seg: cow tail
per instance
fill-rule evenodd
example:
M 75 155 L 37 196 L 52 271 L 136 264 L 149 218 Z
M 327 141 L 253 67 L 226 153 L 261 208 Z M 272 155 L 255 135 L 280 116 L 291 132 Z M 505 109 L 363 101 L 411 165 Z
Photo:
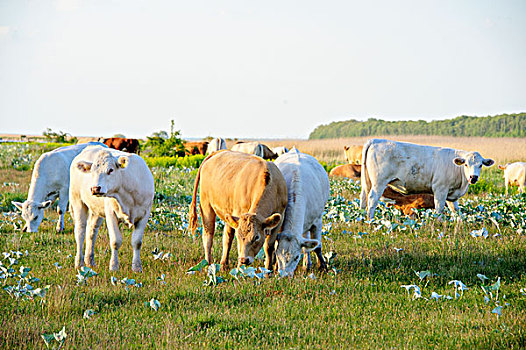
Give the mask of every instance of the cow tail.
M 195 182 L 194 187 L 192 201 L 189 208 L 188 226 L 187 232 L 194 234 L 198 227 L 197 201 L 197 195 L 200 179 L 200 175 L 203 165 L 211 156 L 217 154 L 215 153 L 206 157 L 201 164 L 198 171 Z
M 361 187 L 362 185 L 360 206 L 363 210 L 367 208 L 367 198 L 372 186 L 371 183 L 367 166 L 367 162 L 366 162 L 368 150 L 372 143 L 373 143 L 374 139 L 369 139 L 366 143 L 363 148 L 362 156 L 361 161 Z

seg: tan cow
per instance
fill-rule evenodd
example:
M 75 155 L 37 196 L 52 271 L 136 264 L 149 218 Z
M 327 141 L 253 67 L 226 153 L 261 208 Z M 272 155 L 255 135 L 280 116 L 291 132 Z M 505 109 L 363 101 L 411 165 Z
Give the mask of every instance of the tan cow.
M 357 145 L 353 145 L 347 146 L 348 145 L 344 146 L 344 152 L 346 160 L 351 164 L 361 164 L 362 153 L 363 149 L 363 145 L 359 146 Z
M 194 233 L 198 226 L 197 207 L 197 191 L 200 182 L 199 203 L 204 232 L 202 236 L 206 260 L 210 263 L 216 216 L 225 222 L 223 238 L 223 250 L 221 264 L 223 270 L 227 269 L 229 253 L 235 233 L 238 244 L 238 266 L 245 264 L 250 265 L 263 245 L 266 254 L 265 267 L 270 270 L 273 265 L 273 257 L 275 240 L 283 222 L 284 212 L 287 205 L 287 188 L 285 180 L 279 169 L 272 163 L 255 156 L 227 150 L 222 150 L 206 157 L 199 169 L 195 182 L 192 202 L 189 209 L 189 231 Z
M 208 145 L 208 141 L 196 141 L 194 142 L 184 142 L 185 152 L 186 154 L 191 155 L 205 155 L 207 151 Z
M 330 178 L 331 177 L 342 177 L 349 178 L 355 180 L 360 180 L 361 174 L 361 165 L 349 164 L 345 164 L 336 167 L 332 169 L 329 173 Z
M 434 196 L 431 194 L 421 193 L 423 194 L 415 194 L 405 195 L 398 192 L 387 186 L 382 195 L 382 197 L 389 199 L 394 200 L 393 206 L 403 212 L 405 215 L 410 216 L 414 214 L 413 209 L 429 209 L 434 208 Z
M 264 152 L 263 145 L 256 141 L 250 142 L 239 141 L 231 147 L 231 150 L 248 154 L 253 154 L 258 156 L 262 158 L 264 157 Z
M 526 162 L 516 162 L 514 163 L 509 163 L 503 166 L 501 165 L 497 166 L 504 171 L 505 185 L 505 194 L 508 194 L 508 185 L 518 185 L 521 193 L 525 192 L 526 178 Z

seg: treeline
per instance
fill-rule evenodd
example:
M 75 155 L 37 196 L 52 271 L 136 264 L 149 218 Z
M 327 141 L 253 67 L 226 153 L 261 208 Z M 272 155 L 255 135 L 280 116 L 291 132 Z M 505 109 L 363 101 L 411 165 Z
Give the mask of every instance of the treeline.
M 334 122 L 327 125 L 321 125 L 315 128 L 313 132 L 309 135 L 309 139 L 341 138 L 350 137 L 390 135 L 432 135 L 455 136 L 512 137 L 526 137 L 526 113 L 518 114 L 505 114 L 494 116 L 483 117 L 461 116 L 453 119 L 432 121 L 428 122 L 423 120 L 413 121 L 387 121 L 371 118 L 365 121 L 350 120 L 346 121 Z

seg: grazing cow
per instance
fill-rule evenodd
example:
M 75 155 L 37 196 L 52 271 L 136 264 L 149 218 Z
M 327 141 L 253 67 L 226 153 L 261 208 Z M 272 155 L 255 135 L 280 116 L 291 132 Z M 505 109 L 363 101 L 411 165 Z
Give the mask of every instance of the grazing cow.
M 409 143 L 378 139 L 371 139 L 365 145 L 362 157 L 361 192 L 361 209 L 367 209 L 369 219 L 373 219 L 375 209 L 381 196 L 388 184 L 390 184 L 404 194 L 427 193 L 433 193 L 436 212 L 442 213 L 446 202 L 452 211 L 458 211 L 457 200 L 467 192 L 469 184 L 475 184 L 478 180 L 483 166 L 490 166 L 494 164 L 494 160 L 484 158 L 477 152 L 470 152 L 446 148 L 426 146 Z
M 345 164 L 336 167 L 331 170 L 329 174 L 330 177 L 342 177 L 349 178 L 355 180 L 360 180 L 361 174 L 361 165 L 349 164 Z
M 206 260 L 210 263 L 216 216 L 225 222 L 223 238 L 223 250 L 221 264 L 223 270 L 228 268 L 228 257 L 235 231 L 238 244 L 238 266 L 251 264 L 263 245 L 266 254 L 265 267 L 271 270 L 273 262 L 274 244 L 283 220 L 283 216 L 287 203 L 287 189 L 285 181 L 279 169 L 272 163 L 255 156 L 227 150 L 222 150 L 208 156 L 204 161 L 199 169 L 195 182 L 192 202 L 189 209 L 189 231 L 194 232 L 198 227 L 197 208 L 197 191 L 200 182 L 199 203 L 204 232 L 202 236 Z
M 363 146 L 354 145 L 346 146 L 348 145 L 344 146 L 344 151 L 345 157 L 349 164 L 361 164 Z
M 509 163 L 504 166 L 499 165 L 499 169 L 504 170 L 505 188 L 505 194 L 508 195 L 508 185 L 518 185 L 521 193 L 525 192 L 526 178 L 526 162 L 516 162 L 514 163 Z
M 192 142 L 186 141 L 188 142 L 184 142 L 185 152 L 186 154 L 191 155 L 205 155 L 207 152 L 208 145 L 208 141 L 198 141 Z
M 100 147 L 91 147 L 79 154 L 73 161 L 70 168 L 70 174 L 71 182 L 69 191 L 71 203 L 70 207 L 74 221 L 74 228 L 77 250 L 75 261 L 76 268 L 86 265 L 95 267 L 94 250 L 95 240 L 100 226 L 105 216 L 108 231 L 111 250 L 109 269 L 113 271 L 119 270 L 118 251 L 122 243 L 122 236 L 119 226 L 119 222 L 123 222 L 134 229 L 131 235 L 131 244 L 133 249 L 132 272 L 142 272 L 140 252 L 144 232 L 150 213 L 154 195 L 154 182 L 152 174 L 142 157 L 138 155 Z M 85 238 L 86 242 L 85 255 L 81 252 Z
M 122 138 L 115 137 L 111 138 L 104 138 L 100 141 L 109 147 L 117 150 L 124 151 L 130 153 L 135 153 L 140 154 L 140 148 L 138 139 L 128 138 Z
M 276 147 L 272 148 L 272 152 L 274 152 L 278 157 L 288 152 L 289 151 L 286 147 L 282 146 L 278 146 L 280 147 Z
M 25 221 L 25 225 L 22 231 L 33 232 L 37 232 L 44 216 L 44 209 L 48 207 L 58 198 L 58 206 L 57 211 L 60 216 L 56 228 L 57 232 L 63 231 L 64 227 L 64 216 L 66 211 L 69 198 L 69 168 L 73 159 L 88 146 L 106 146 L 98 142 L 90 142 L 90 143 L 61 147 L 49 152 L 43 153 L 36 162 L 33 169 L 27 200 L 22 203 L 18 202 L 12 202 L 22 213 L 22 217 Z
M 329 197 L 330 187 L 327 172 L 314 157 L 299 152 L 294 147 L 290 152 L 278 158 L 275 163 L 285 178 L 288 190 L 288 202 L 285 213 L 282 231 L 278 236 L 278 241 L 276 249 L 276 258 L 281 276 L 292 276 L 299 262 L 303 248 L 304 253 L 304 265 L 308 270 L 311 266 L 310 251 L 314 250 L 318 260 L 318 268 L 326 270 L 326 263 L 323 257 L 321 244 L 322 220 L 326 203 Z
M 227 149 L 225 140 L 222 138 L 213 138 L 208 145 L 208 147 L 207 152 L 210 154 L 216 151 L 223 149 Z
M 238 141 L 237 143 L 232 146 L 231 150 L 248 154 L 253 154 L 262 158 L 264 157 L 264 150 L 263 145 L 258 142 L 248 142 Z
M 423 209 L 434 208 L 434 195 L 425 193 L 405 195 L 398 192 L 394 190 L 388 186 L 383 192 L 382 197 L 392 200 L 394 200 L 393 206 L 403 212 L 406 216 L 410 216 L 414 214 L 413 209 Z

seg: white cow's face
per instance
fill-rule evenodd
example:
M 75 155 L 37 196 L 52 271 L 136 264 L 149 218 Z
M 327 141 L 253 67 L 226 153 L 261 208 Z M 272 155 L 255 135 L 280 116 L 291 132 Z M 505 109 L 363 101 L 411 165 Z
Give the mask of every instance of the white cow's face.
M 456 157 L 453 161 L 457 166 L 461 166 L 463 169 L 463 171 L 470 184 L 475 184 L 478 180 L 483 166 L 492 166 L 495 162 L 491 159 L 486 159 L 481 156 L 478 152 L 469 152 L 463 157 Z
M 278 226 L 281 221 L 281 214 L 276 213 L 266 218 L 262 218 L 254 213 L 248 213 L 237 217 L 230 215 L 226 215 L 225 219 L 228 224 L 236 230 L 236 235 L 238 243 L 238 257 L 239 255 L 238 265 L 249 265 L 253 263 L 255 255 L 261 250 L 267 236 L 271 234 L 271 230 L 277 226 Z
M 302 249 L 303 247 L 306 252 L 315 249 L 319 243 L 317 240 L 310 239 L 306 239 L 302 237 L 298 237 L 285 233 L 281 233 L 278 238 L 276 249 L 276 257 L 279 271 L 281 276 L 290 276 L 292 277 L 297 267 L 301 257 Z
M 42 221 L 44 216 L 44 209 L 50 206 L 52 202 L 51 201 L 39 202 L 35 202 L 27 199 L 24 203 L 17 202 L 13 202 L 13 205 L 22 211 L 22 217 L 26 223 L 22 231 L 26 232 L 37 232 L 38 228 Z
M 92 195 L 101 197 L 110 196 L 120 188 L 122 180 L 120 175 L 124 168 L 126 168 L 129 162 L 129 156 L 122 156 L 117 158 L 104 151 L 99 154 L 94 162 L 80 161 L 77 164 L 77 168 L 84 173 L 92 175 L 88 185 Z

